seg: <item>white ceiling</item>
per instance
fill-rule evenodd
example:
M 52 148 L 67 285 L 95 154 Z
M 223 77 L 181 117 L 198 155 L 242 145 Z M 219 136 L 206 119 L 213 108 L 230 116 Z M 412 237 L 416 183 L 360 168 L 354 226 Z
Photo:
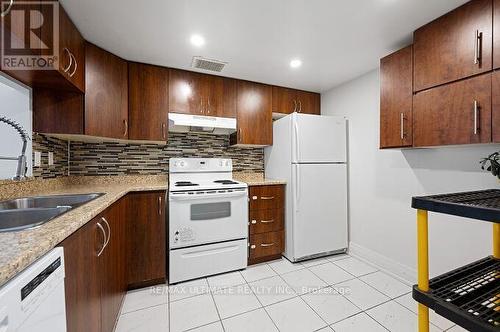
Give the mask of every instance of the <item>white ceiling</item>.
M 327 90 L 377 67 L 381 57 L 410 43 L 413 30 L 467 1 L 462 0 L 144 0 L 60 0 L 86 39 L 126 59 L 177 68 L 189 69 L 194 55 L 230 62 L 220 75 L 320 92 Z M 190 44 L 190 36 L 195 33 L 201 34 L 206 40 L 204 47 L 196 48 Z M 292 58 L 300 58 L 304 64 L 298 69 L 292 70 L 288 64 Z

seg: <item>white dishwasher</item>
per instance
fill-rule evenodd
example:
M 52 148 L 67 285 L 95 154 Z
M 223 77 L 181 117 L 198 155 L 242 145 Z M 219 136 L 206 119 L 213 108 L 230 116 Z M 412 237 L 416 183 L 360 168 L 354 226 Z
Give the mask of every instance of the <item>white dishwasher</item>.
M 0 332 L 66 332 L 65 294 L 64 289 L 64 261 L 63 248 L 57 247 L 38 260 L 0 288 Z

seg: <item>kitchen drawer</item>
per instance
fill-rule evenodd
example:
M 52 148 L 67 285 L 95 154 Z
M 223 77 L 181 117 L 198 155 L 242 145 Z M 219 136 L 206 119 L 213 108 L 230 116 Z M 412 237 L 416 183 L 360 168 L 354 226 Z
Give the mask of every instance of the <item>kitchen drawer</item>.
M 259 210 L 279 209 L 284 207 L 283 199 L 284 197 L 284 189 L 282 185 L 274 185 L 270 186 L 255 186 L 249 188 L 249 194 L 250 204 L 249 209 L 250 211 Z
M 250 234 L 257 234 L 262 233 L 273 232 L 283 230 L 284 226 L 283 209 L 279 208 L 280 209 L 260 210 L 254 210 L 249 212 L 249 229 Z
M 258 259 L 263 257 L 280 255 L 284 250 L 284 231 L 280 231 L 276 232 L 271 232 L 267 233 L 250 235 L 249 246 L 249 259 L 250 261 Z

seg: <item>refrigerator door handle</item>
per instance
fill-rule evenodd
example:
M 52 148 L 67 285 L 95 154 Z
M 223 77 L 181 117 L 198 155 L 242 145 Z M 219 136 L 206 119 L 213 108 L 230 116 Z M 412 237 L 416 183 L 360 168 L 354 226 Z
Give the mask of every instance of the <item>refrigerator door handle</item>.
M 296 185 L 295 199 L 295 209 L 298 213 L 299 210 L 298 205 L 300 201 L 300 166 L 298 165 L 296 165 L 295 180 Z
M 298 162 L 300 158 L 300 149 L 299 136 L 298 125 L 296 121 L 294 123 L 295 145 L 296 153 L 295 160 Z

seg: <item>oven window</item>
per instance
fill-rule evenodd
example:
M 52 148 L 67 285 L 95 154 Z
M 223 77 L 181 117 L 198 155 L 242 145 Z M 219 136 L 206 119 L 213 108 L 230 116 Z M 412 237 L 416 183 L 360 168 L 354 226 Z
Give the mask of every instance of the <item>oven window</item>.
M 191 207 L 191 220 L 207 220 L 223 218 L 230 217 L 231 215 L 231 202 L 218 202 L 216 203 L 192 204 Z

